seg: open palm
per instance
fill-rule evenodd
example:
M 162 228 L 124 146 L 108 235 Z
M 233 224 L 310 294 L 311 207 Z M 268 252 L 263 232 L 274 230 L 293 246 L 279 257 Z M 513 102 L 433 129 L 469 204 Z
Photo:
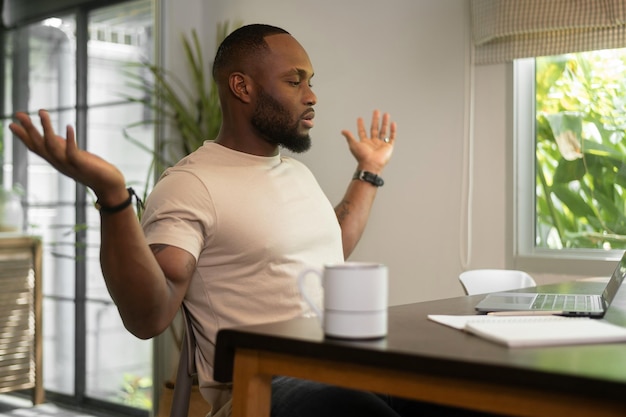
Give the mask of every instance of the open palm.
M 389 161 L 391 157 L 396 136 L 396 124 L 390 121 L 390 117 L 388 113 L 383 114 L 381 123 L 380 111 L 376 110 L 373 113 L 369 135 L 365 127 L 365 124 L 362 118 L 358 118 L 357 123 L 357 128 L 359 139 L 357 140 L 351 132 L 347 130 L 342 131 L 343 136 L 346 138 L 350 151 L 356 159 L 360 168 L 379 173 Z
M 49 115 L 46 111 L 40 110 L 39 115 L 43 129 L 43 134 L 34 126 L 30 117 L 25 113 L 20 112 L 16 114 L 17 123 L 10 123 L 10 130 L 33 152 L 47 161 L 61 173 L 91 188 L 98 195 L 112 189 L 118 189 L 125 184 L 124 176 L 116 167 L 98 156 L 78 148 L 75 137 L 74 129 L 70 126 L 67 127 L 66 138 L 57 135 L 52 126 Z

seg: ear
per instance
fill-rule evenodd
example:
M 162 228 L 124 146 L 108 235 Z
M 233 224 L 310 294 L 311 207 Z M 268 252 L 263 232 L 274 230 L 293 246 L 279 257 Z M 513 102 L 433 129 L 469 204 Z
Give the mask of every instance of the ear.
M 251 83 L 251 79 L 243 73 L 239 72 L 235 72 L 229 75 L 229 87 L 232 93 L 243 102 L 248 103 L 251 101 L 250 92 Z

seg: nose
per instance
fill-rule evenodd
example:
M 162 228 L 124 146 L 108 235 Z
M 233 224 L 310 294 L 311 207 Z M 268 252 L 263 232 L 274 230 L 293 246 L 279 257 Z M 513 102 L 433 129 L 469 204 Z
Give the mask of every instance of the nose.
M 307 89 L 305 93 L 304 98 L 306 104 L 311 106 L 316 104 L 317 102 L 317 98 L 311 87 L 307 85 L 306 89 Z

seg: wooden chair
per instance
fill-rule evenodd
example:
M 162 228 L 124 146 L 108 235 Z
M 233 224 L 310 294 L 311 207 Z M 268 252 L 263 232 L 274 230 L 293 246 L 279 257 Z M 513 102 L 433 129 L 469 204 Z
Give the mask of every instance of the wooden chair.
M 197 373 L 195 360 L 196 340 L 191 325 L 189 314 L 183 304 L 181 311 L 184 327 L 184 332 L 180 354 L 179 362 L 173 394 L 170 413 L 170 417 L 183 417 L 188 416 L 192 387 Z

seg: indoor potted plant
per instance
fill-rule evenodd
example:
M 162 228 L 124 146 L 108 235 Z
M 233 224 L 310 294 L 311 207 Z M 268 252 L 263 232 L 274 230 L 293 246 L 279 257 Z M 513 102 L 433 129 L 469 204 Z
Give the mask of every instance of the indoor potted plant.
M 152 110 L 152 117 L 129 125 L 124 130 L 124 135 L 130 142 L 153 154 L 152 164 L 146 178 L 145 197 L 157 177 L 168 167 L 173 165 L 182 157 L 192 152 L 202 145 L 204 141 L 216 139 L 221 123 L 221 110 L 216 86 L 211 74 L 211 66 L 205 64 L 200 43 L 196 31 L 192 29 L 190 37 L 183 36 L 182 43 L 188 68 L 191 86 L 187 87 L 177 75 L 162 67 L 149 62 L 133 63 L 127 72 L 129 87 L 137 94 L 124 96 L 128 101 L 141 104 Z M 157 141 L 154 150 L 141 141 L 136 139 L 129 133 L 132 128 L 148 124 L 156 127 L 158 132 L 162 134 L 167 133 L 170 138 Z M 171 379 L 166 379 L 160 392 L 159 415 L 168 416 L 178 361 L 171 368 Z M 184 328 L 178 317 L 169 327 L 170 339 L 165 343 L 175 346 L 177 359 L 180 354 L 182 343 Z M 190 414 L 194 409 L 198 412 L 210 407 L 201 396 L 196 385 L 190 401 Z M 226 22 L 217 26 L 216 41 L 218 45 L 229 34 L 229 24 Z

